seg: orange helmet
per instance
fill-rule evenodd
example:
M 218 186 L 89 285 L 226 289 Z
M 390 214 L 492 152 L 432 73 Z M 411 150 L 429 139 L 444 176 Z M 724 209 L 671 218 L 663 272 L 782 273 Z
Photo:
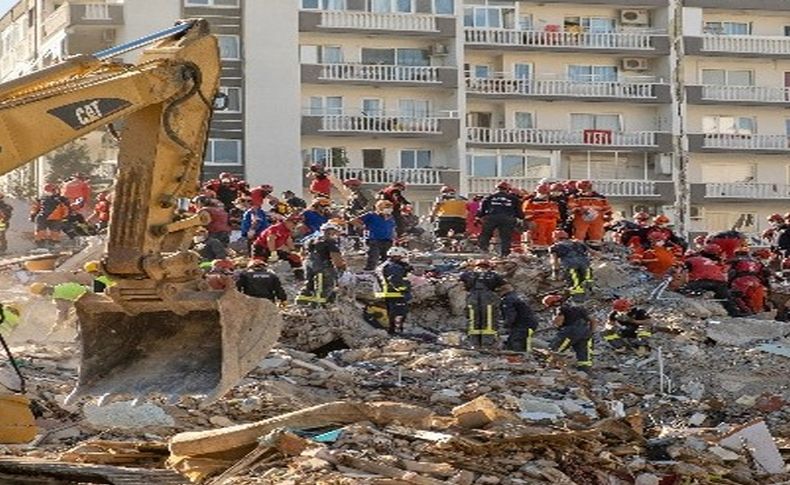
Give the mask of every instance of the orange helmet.
M 547 307 L 550 307 L 558 305 L 563 302 L 564 298 L 558 294 L 551 294 L 546 296 L 542 300 L 542 304 Z
M 615 311 L 621 312 L 625 312 L 629 311 L 632 307 L 632 303 L 630 300 L 623 298 L 619 298 L 614 301 L 612 306 Z
M 655 225 L 670 224 L 670 218 L 663 214 L 660 214 L 655 217 L 653 221 Z

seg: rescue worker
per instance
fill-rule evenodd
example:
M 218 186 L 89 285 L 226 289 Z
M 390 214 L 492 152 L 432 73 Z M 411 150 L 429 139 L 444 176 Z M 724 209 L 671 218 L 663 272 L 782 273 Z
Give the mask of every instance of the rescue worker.
M 466 233 L 466 208 L 467 202 L 465 198 L 459 196 L 454 188 L 449 186 L 443 186 L 440 190 L 440 195 L 435 201 L 430 217 L 431 222 L 435 224 L 435 229 L 434 233 L 437 238 L 449 238 L 451 235 L 462 236 Z
M 271 196 L 274 189 L 270 184 L 263 184 L 259 186 L 254 188 L 249 191 L 250 201 L 253 207 L 262 207 L 264 203 L 268 201 L 271 206 L 275 206 L 277 199 Z
M 389 324 L 387 331 L 391 334 L 401 333 L 408 314 L 408 304 L 411 299 L 411 284 L 406 276 L 413 270 L 408 261 L 409 252 L 404 248 L 395 246 L 390 248 L 387 252 L 387 260 L 377 267 L 375 271 L 376 280 L 378 287 L 374 296 L 384 304 L 379 305 L 385 307 Z
M 7 237 L 7 232 L 10 227 L 11 220 L 13 213 L 13 207 L 5 201 L 5 197 L 4 194 L 0 193 L 0 255 L 6 252 L 8 248 Z
M 200 197 L 199 203 L 197 209 L 208 213 L 210 217 L 210 221 L 206 226 L 209 238 L 215 239 L 219 241 L 224 245 L 230 244 L 230 234 L 232 230 L 229 219 L 229 214 L 224 205 L 220 200 Z
M 524 219 L 532 224 L 529 229 L 530 247 L 532 251 L 545 253 L 554 242 L 554 233 L 560 220 L 560 211 L 557 202 L 553 201 L 551 197 L 551 186 L 548 184 L 540 184 L 536 189 L 534 196 L 527 199 L 523 205 Z
M 593 364 L 593 345 L 592 336 L 597 323 L 585 308 L 564 303 L 564 299 L 561 295 L 553 294 L 543 298 L 542 302 L 545 307 L 553 311 L 552 323 L 558 328 L 558 333 L 550 344 L 550 349 L 555 352 L 561 353 L 570 348 L 575 352 L 576 360 L 576 366 L 577 370 L 589 371 Z
M 287 296 L 280 280 L 276 273 L 270 270 L 264 260 L 260 259 L 253 259 L 249 261 L 246 270 L 239 273 L 236 283 L 236 289 L 240 292 L 248 296 L 258 298 L 265 298 L 284 307 L 287 303 Z
M 353 217 L 357 217 L 365 213 L 375 209 L 375 198 L 367 191 L 363 189 L 361 180 L 355 178 L 344 180 L 343 184 L 348 190 L 348 195 L 346 199 L 345 212 L 347 216 Z
M 328 222 L 331 214 L 331 202 L 328 198 L 320 197 L 312 201 L 309 208 L 302 212 L 303 222 L 307 230 L 306 235 L 312 234 L 318 232 L 322 226 L 324 224 Z
M 570 221 L 568 205 L 568 194 L 566 193 L 565 184 L 557 182 L 550 185 L 550 200 L 557 204 L 559 212 L 559 221 L 558 225 L 559 229 L 569 233 L 573 231 L 570 225 Z
M 293 238 L 293 232 L 296 226 L 301 220 L 300 215 L 291 215 L 283 220 L 266 228 L 257 238 L 254 242 L 252 248 L 252 255 L 254 259 L 262 259 L 267 262 L 278 258 L 287 261 L 293 270 L 294 276 L 299 281 L 304 280 L 304 272 L 301 258 L 295 251 L 295 246 Z
M 511 185 L 504 181 L 497 184 L 496 192 L 485 197 L 481 202 L 477 217 L 482 220 L 482 230 L 479 240 L 479 247 L 484 252 L 488 252 L 491 238 L 496 230 L 498 233 L 500 244 L 500 253 L 503 257 L 510 254 L 512 239 L 518 221 L 523 217 L 520 198 L 511 193 Z
M 703 249 L 700 254 L 686 258 L 684 264 L 686 271 L 686 283 L 683 288 L 686 292 L 700 293 L 709 291 L 714 293 L 715 298 L 719 300 L 729 316 L 734 317 L 740 316 L 740 312 L 734 303 L 727 284 L 727 270 L 719 261 L 722 249 L 716 245 L 708 244 Z
M 467 201 L 466 210 L 466 220 L 465 233 L 468 239 L 472 241 L 476 241 L 480 234 L 482 229 L 482 226 L 477 216 L 483 197 L 480 195 L 475 195 L 471 200 Z
M 195 232 L 193 239 L 193 250 L 198 253 L 203 261 L 212 261 L 218 259 L 224 259 L 228 257 L 228 250 L 224 244 L 217 239 L 209 237 L 209 231 L 204 227 L 200 227 Z
M 492 263 L 487 260 L 481 259 L 474 262 L 472 271 L 465 271 L 458 277 L 467 292 L 467 335 L 471 344 L 475 346 L 490 346 L 496 342 L 498 333 L 496 327 L 500 307 L 499 300 L 496 290 L 505 284 L 505 280 L 498 273 L 494 271 Z
M 19 307 L 14 304 L 0 304 L 0 335 L 5 336 L 9 335 L 21 322 L 20 316 L 21 314 Z
M 658 278 L 664 277 L 675 265 L 677 261 L 675 252 L 666 247 L 666 234 L 659 231 L 652 231 L 648 233 L 648 239 L 650 242 L 650 248 L 640 253 L 636 261 L 643 266 L 649 273 Z
M 659 213 L 653 220 L 653 225 L 649 226 L 646 233 L 654 232 L 657 231 L 663 233 L 666 237 L 664 238 L 666 246 L 671 247 L 677 247 L 685 251 L 687 247 L 687 243 L 677 235 L 674 232 L 670 227 L 671 222 L 668 216 Z
M 248 248 L 250 248 L 259 235 L 271 225 L 267 214 L 260 205 L 253 205 L 245 210 L 242 217 L 240 227 L 241 237 L 246 240 Z
M 285 202 L 293 211 L 303 210 L 307 208 L 307 205 L 304 199 L 297 197 L 295 193 L 291 190 L 287 190 L 282 193 L 284 203 Z
M 205 278 L 209 286 L 213 290 L 226 290 L 230 288 L 234 288 L 236 282 L 235 275 L 236 265 L 231 259 L 219 259 L 213 261 L 210 268 L 205 275 Z
M 734 259 L 730 262 L 728 276 L 730 290 L 740 311 L 745 314 L 754 314 L 764 312 L 767 307 L 766 303 L 770 281 L 769 273 L 766 267 L 759 261 L 749 255 L 748 249 L 740 248 Z
M 235 183 L 233 174 L 226 172 L 222 172 L 219 176 L 219 183 L 214 190 L 216 197 L 224 206 L 225 210 L 229 211 L 233 206 L 233 204 L 240 194 L 239 192 L 237 183 Z
M 69 214 L 69 200 L 59 194 L 57 185 L 50 183 L 46 183 L 43 188 L 42 196 L 35 201 L 31 210 L 30 221 L 35 223 L 35 242 L 38 247 L 43 247 L 52 246 L 60 242 L 63 225 Z
M 346 263 L 342 256 L 338 241 L 342 228 L 334 223 L 329 222 L 322 225 L 320 229 L 320 236 L 309 239 L 304 247 L 306 255 L 304 267 L 306 281 L 295 301 L 299 304 L 311 304 L 319 306 L 334 302 L 338 274 L 346 270 Z
M 630 299 L 620 298 L 613 301 L 612 310 L 609 315 L 607 327 L 602 334 L 604 340 L 616 350 L 636 350 L 640 355 L 651 350 L 647 339 L 652 336 L 650 314 L 645 310 L 634 306 Z
M 318 164 L 314 164 L 309 167 L 307 177 L 311 180 L 308 191 L 315 197 L 321 197 L 330 198 L 332 185 L 330 175 L 322 165 Z
M 60 188 L 60 195 L 66 198 L 71 206 L 85 217 L 92 212 L 88 207 L 92 198 L 92 191 L 86 176 L 81 173 L 74 173 L 68 180 L 64 182 Z
M 581 295 L 585 294 L 585 287 L 592 285 L 593 277 L 590 265 L 589 248 L 582 242 L 568 239 L 568 234 L 563 231 L 555 231 L 554 235 L 555 243 L 549 249 L 553 277 L 556 279 L 560 268 L 564 270 L 566 279 L 570 287 L 569 291 L 571 295 Z
M 51 299 L 55 304 L 57 311 L 56 321 L 51 328 L 47 335 L 48 336 L 61 329 L 66 328 L 70 311 L 73 307 L 75 302 L 86 293 L 90 291 L 87 287 L 75 282 L 68 282 L 52 285 L 40 282 L 37 282 L 30 285 L 29 290 L 31 294 Z
M 767 219 L 770 227 L 763 232 L 761 236 L 769 245 L 773 249 L 775 250 L 780 234 L 788 228 L 784 218 L 781 214 L 775 213 L 768 216 Z
M 94 207 L 93 213 L 88 220 L 90 222 L 94 224 L 97 231 L 101 231 L 107 228 L 110 220 L 111 208 L 111 201 L 110 201 L 107 193 L 103 192 L 98 194 L 96 203 Z
M 741 232 L 733 230 L 728 231 L 722 231 L 708 237 L 706 241 L 709 244 L 713 244 L 718 245 L 721 249 L 721 258 L 725 261 L 730 260 L 735 254 L 738 249 L 747 246 L 746 237 Z
M 647 212 L 641 211 L 634 214 L 633 219 L 636 224 L 640 227 L 644 228 L 649 227 L 650 223 L 650 216 Z
M 538 323 L 533 312 L 526 299 L 515 291 L 512 285 L 505 283 L 496 290 L 500 298 L 500 307 L 502 318 L 502 327 L 508 329 L 508 338 L 505 345 L 508 350 L 520 352 L 532 352 L 532 343 L 534 334 L 538 327 Z
M 364 269 L 367 271 L 373 271 L 379 263 L 385 261 L 387 252 L 392 247 L 396 231 L 396 222 L 393 215 L 393 206 L 391 202 L 383 200 L 378 200 L 375 205 L 375 212 L 369 212 L 351 221 L 353 225 L 358 227 L 363 226 L 367 231 L 367 259 Z
M 588 179 L 577 182 L 578 193 L 569 197 L 568 205 L 573 218 L 573 235 L 576 240 L 585 242 L 594 249 L 600 249 L 603 241 L 605 223 L 611 220 L 612 209 L 606 197 L 593 190 L 593 184 Z
M 777 231 L 776 241 L 774 250 L 779 253 L 783 257 L 790 257 L 790 213 L 783 215 L 785 221 L 784 225 L 779 227 Z
M 95 293 L 104 293 L 108 287 L 112 286 L 115 284 L 112 279 L 101 271 L 101 265 L 99 261 L 90 261 L 84 264 L 83 269 L 84 271 L 93 277 L 92 290 Z
M 406 187 L 403 182 L 395 182 L 380 191 L 377 199 L 392 202 L 393 214 L 396 224 L 396 231 L 398 238 L 404 235 L 406 231 L 406 225 L 403 216 L 404 210 L 412 204 L 405 198 L 404 193 Z

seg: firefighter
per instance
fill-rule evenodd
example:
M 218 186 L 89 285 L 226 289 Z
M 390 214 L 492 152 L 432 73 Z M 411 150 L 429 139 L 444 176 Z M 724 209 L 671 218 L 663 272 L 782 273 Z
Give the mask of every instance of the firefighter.
M 531 352 L 533 336 L 538 327 L 538 323 L 532 310 L 525 298 L 517 293 L 512 285 L 505 283 L 496 290 L 500 298 L 500 307 L 502 318 L 502 328 L 508 328 L 508 338 L 505 345 L 508 350 L 520 352 Z
M 568 196 L 565 190 L 565 185 L 560 182 L 556 182 L 550 185 L 550 200 L 556 203 L 559 211 L 559 219 L 558 228 L 567 232 L 569 232 L 571 228 L 567 227 L 569 219 L 568 202 Z
M 641 211 L 634 214 L 633 219 L 635 224 L 641 228 L 645 228 L 649 227 L 650 223 L 650 216 L 647 212 Z
M 315 233 L 319 231 L 323 224 L 327 223 L 331 215 L 331 202 L 328 198 L 320 197 L 312 201 L 309 208 L 302 212 L 305 227 L 307 228 L 307 235 Z
M 43 247 L 52 246 L 60 242 L 63 224 L 69 214 L 69 200 L 59 194 L 57 185 L 50 183 L 46 183 L 43 188 L 42 196 L 34 202 L 31 212 L 30 220 L 35 223 L 35 242 L 38 247 Z
M 280 280 L 276 273 L 269 269 L 265 261 L 261 259 L 253 259 L 249 261 L 246 270 L 239 273 L 236 283 L 236 287 L 238 291 L 248 296 L 258 298 L 264 298 L 283 306 L 287 305 L 287 296 Z
M 749 255 L 748 249 L 740 248 L 736 254 L 736 258 L 730 261 L 728 276 L 730 290 L 741 313 L 752 314 L 760 313 L 766 310 L 766 303 L 770 281 L 769 271 L 762 263 Z
M 564 299 L 561 295 L 553 294 L 543 298 L 542 302 L 545 307 L 553 310 L 553 323 L 558 329 L 558 333 L 550 344 L 550 349 L 555 352 L 561 353 L 570 348 L 576 353 L 576 368 L 585 371 L 589 371 L 593 364 L 593 345 L 592 336 L 597 323 L 585 308 L 564 303 Z
M 91 200 L 91 188 L 86 176 L 81 173 L 75 173 L 64 182 L 60 188 L 60 194 L 68 200 L 70 206 L 83 215 L 83 217 L 91 213 L 88 207 Z
M 252 249 L 252 255 L 254 259 L 262 259 L 265 261 L 280 259 L 288 261 L 289 265 L 293 269 L 294 277 L 300 281 L 304 279 L 304 272 L 301 258 L 295 251 L 295 246 L 293 238 L 293 232 L 296 226 L 301 220 L 300 215 L 291 215 L 283 220 L 266 228 L 257 238 L 253 244 Z
M 223 204 L 225 209 L 228 211 L 233 207 L 234 202 L 240 194 L 239 188 L 232 173 L 226 172 L 222 172 L 219 176 L 219 182 L 214 190 L 217 199 Z
M 511 185 L 504 181 L 497 184 L 496 192 L 485 197 L 482 201 L 476 217 L 482 220 L 482 230 L 479 240 L 480 249 L 485 252 L 489 251 L 490 241 L 495 231 L 498 232 L 500 243 L 500 252 L 503 257 L 510 254 L 512 238 L 518 222 L 523 216 L 521 209 L 521 200 L 511 192 Z
M 387 331 L 391 334 L 402 333 L 404 324 L 408 314 L 408 304 L 411 299 L 411 284 L 407 277 L 412 270 L 408 262 L 409 252 L 404 248 L 395 246 L 390 248 L 387 252 L 387 260 L 376 268 L 375 273 L 378 289 L 374 296 L 381 301 L 383 306 L 386 310 L 389 325 Z
M 603 241 L 605 223 L 611 220 L 612 209 L 606 197 L 594 191 L 592 183 L 588 180 L 582 180 L 577 183 L 578 193 L 569 197 L 568 207 L 573 216 L 573 231 L 574 239 L 585 242 L 595 249 L 600 249 Z
M 553 237 L 560 219 L 560 214 L 559 205 L 551 197 L 551 188 L 549 184 L 540 184 L 536 189 L 534 196 L 527 199 L 523 205 L 524 219 L 532 224 L 529 230 L 530 247 L 533 252 L 546 252 L 550 246 L 555 243 Z
M 282 192 L 283 202 L 288 205 L 290 209 L 289 213 L 294 212 L 299 210 L 303 210 L 307 208 L 306 202 L 301 198 L 297 196 L 292 190 L 286 190 Z
M 8 248 L 7 239 L 7 232 L 9 228 L 13 212 L 13 207 L 4 200 L 5 198 L 4 194 L 0 193 L 0 255 L 6 252 Z
M 322 165 L 318 164 L 314 164 L 309 167 L 308 178 L 312 179 L 308 191 L 315 197 L 321 197 L 330 198 L 332 185 L 330 175 Z
M 210 268 L 204 276 L 209 286 L 212 290 L 219 290 L 223 291 L 235 287 L 236 277 L 235 279 L 236 265 L 231 259 L 217 259 L 212 262 Z
M 96 231 L 101 231 L 107 228 L 110 220 L 111 208 L 111 201 L 110 201 L 107 193 L 103 192 L 97 195 L 97 201 L 94 207 L 93 213 L 89 219 L 89 221 L 95 225 Z
M 733 317 L 740 316 L 740 312 L 734 302 L 727 284 L 727 272 L 725 266 L 720 263 L 721 248 L 713 244 L 707 244 L 698 255 L 687 257 L 684 262 L 687 284 L 682 288 L 687 292 L 700 293 L 710 291 L 714 293 L 716 299 L 720 300 L 722 305 L 729 315 Z
M 721 258 L 726 261 L 731 259 L 739 248 L 746 247 L 747 245 L 746 237 L 741 232 L 733 230 L 716 233 L 708 237 L 706 241 L 709 244 L 713 244 L 718 245 L 721 249 Z
M 784 218 L 781 214 L 775 213 L 767 217 L 768 222 L 770 227 L 763 232 L 761 236 L 763 240 L 765 240 L 772 249 L 775 249 L 777 245 L 778 239 L 782 232 L 788 228 Z
M 335 300 L 335 290 L 338 274 L 346 270 L 346 263 L 341 254 L 338 241 L 342 228 L 331 221 L 322 225 L 320 229 L 320 236 L 309 239 L 304 248 L 306 255 L 304 267 L 306 281 L 296 299 L 296 304 L 311 304 L 315 306 L 322 306 Z
M 264 203 L 268 201 L 271 206 L 275 205 L 278 200 L 271 195 L 274 189 L 270 184 L 263 184 L 250 190 L 249 193 L 251 205 L 258 208 L 262 207 Z
M 670 269 L 674 267 L 677 261 L 675 252 L 666 247 L 666 234 L 659 231 L 652 231 L 648 233 L 648 239 L 650 242 L 650 248 L 640 253 L 637 262 L 646 268 L 646 270 L 658 278 L 664 277 Z
M 367 260 L 364 269 L 368 271 L 374 270 L 377 265 L 385 260 L 388 250 L 392 247 L 396 231 L 396 222 L 393 215 L 393 206 L 391 202 L 383 200 L 378 200 L 375 205 L 375 212 L 369 212 L 351 221 L 352 224 L 358 227 L 364 226 L 368 233 L 366 243 L 368 248 L 367 253 Z
M 603 339 L 616 350 L 624 350 L 628 349 L 635 350 L 640 354 L 647 353 L 650 349 L 647 339 L 652 336 L 650 314 L 645 310 L 634 306 L 629 299 L 619 298 L 612 303 L 612 310 L 608 317 L 607 327 L 603 333 Z
M 392 204 L 393 214 L 396 224 L 397 237 L 403 236 L 406 231 L 406 225 L 403 216 L 404 210 L 412 204 L 405 198 L 403 193 L 406 189 L 404 182 L 395 182 L 381 190 L 378 194 L 378 199 L 381 200 L 388 201 Z
M 593 277 L 590 265 L 589 248 L 582 242 L 568 239 L 568 234 L 563 231 L 555 231 L 554 235 L 555 243 L 549 249 L 552 272 L 555 279 L 560 268 L 565 271 L 565 275 L 570 287 L 569 291 L 571 295 L 582 295 L 586 292 L 585 287 L 592 285 Z
M 466 233 L 467 201 L 465 198 L 459 196 L 455 188 L 448 186 L 443 186 L 440 190 L 440 195 L 435 202 L 430 217 L 431 222 L 435 224 L 435 229 L 434 233 L 437 238 L 447 238 L 453 235 L 462 236 Z
M 666 235 L 665 239 L 667 247 L 677 247 L 681 248 L 685 251 L 687 245 L 685 241 L 675 234 L 673 230 L 669 227 L 671 222 L 668 216 L 659 213 L 653 220 L 653 224 L 647 228 L 646 233 L 658 231 Z
M 270 226 L 269 216 L 260 205 L 253 204 L 243 212 L 240 227 L 241 237 L 246 241 L 248 250 L 251 250 L 252 245 L 262 232 Z
M 493 266 L 490 261 L 482 259 L 475 262 L 473 271 L 464 271 L 459 278 L 467 292 L 467 313 L 468 325 L 467 334 L 472 345 L 476 346 L 493 345 L 497 338 L 496 324 L 498 316 L 499 300 L 496 289 L 505 284 L 505 280 L 493 270 Z

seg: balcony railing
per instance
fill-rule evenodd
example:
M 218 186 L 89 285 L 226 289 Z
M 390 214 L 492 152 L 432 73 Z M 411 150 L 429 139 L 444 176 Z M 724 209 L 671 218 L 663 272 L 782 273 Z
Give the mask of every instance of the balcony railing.
M 635 49 L 648 50 L 653 49 L 650 33 L 632 32 L 614 32 L 600 33 L 584 32 L 580 33 L 570 32 L 535 31 L 477 28 L 465 28 L 465 39 L 467 44 L 511 46 L 560 47 L 568 47 L 598 49 Z
M 642 99 L 648 99 L 656 97 L 655 90 L 655 83 L 641 82 L 588 82 L 572 80 L 546 80 L 503 78 L 466 78 L 467 90 L 473 93 L 499 95 L 565 96 L 584 97 L 604 97 Z
M 442 173 L 449 172 L 458 172 L 454 170 L 427 168 L 410 169 L 404 168 L 369 168 L 347 167 L 335 167 L 330 169 L 333 176 L 341 180 L 356 178 L 366 184 L 384 185 L 393 183 L 398 181 L 403 182 L 409 185 L 442 185 L 444 182 L 442 177 Z
M 380 82 L 440 83 L 439 71 L 438 67 L 424 66 L 375 65 L 355 64 L 327 64 L 322 66 L 321 79 L 326 80 L 334 80 Z
M 509 128 L 497 129 L 470 127 L 467 132 L 467 140 L 470 143 L 506 145 L 533 145 L 576 146 L 586 145 L 597 146 L 632 147 L 648 147 L 657 146 L 655 132 L 617 133 L 599 130 L 577 131 Z
M 336 28 L 370 30 L 408 31 L 427 32 L 438 32 L 436 17 L 432 15 L 416 14 L 378 13 L 341 11 L 322 11 L 320 27 L 329 28 Z
M 784 135 L 736 134 L 723 134 L 710 133 L 704 134 L 703 143 L 703 148 L 759 150 L 763 149 L 768 150 L 783 150 L 788 149 L 788 137 Z
M 707 85 L 702 86 L 702 97 L 707 100 L 724 101 L 763 102 L 770 102 L 785 103 L 790 102 L 790 89 L 782 87 L 750 86 Z
M 321 121 L 321 131 L 334 132 L 363 132 L 386 133 L 440 133 L 440 118 L 436 117 L 379 116 L 351 115 L 323 115 Z
M 759 54 L 763 55 L 767 54 L 790 55 L 790 37 L 778 36 L 727 35 L 703 35 L 702 51 L 710 51 Z
M 657 190 L 657 182 L 648 180 L 594 180 L 595 190 L 605 195 L 612 197 L 659 197 L 660 195 Z M 513 186 L 523 190 L 530 191 L 534 190 L 542 179 L 513 177 L 514 178 L 500 177 L 470 177 L 469 181 L 470 193 L 489 193 L 494 191 L 496 185 L 502 181 L 506 181 Z
M 758 183 L 705 183 L 705 197 L 710 198 L 767 199 L 790 199 L 790 186 L 782 184 Z

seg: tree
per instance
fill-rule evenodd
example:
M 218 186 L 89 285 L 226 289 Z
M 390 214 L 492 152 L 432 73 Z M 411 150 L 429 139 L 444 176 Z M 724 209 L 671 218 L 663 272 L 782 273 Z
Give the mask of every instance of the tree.
M 47 182 L 57 183 L 65 180 L 75 173 L 81 173 L 89 177 L 96 170 L 97 166 L 95 162 L 91 161 L 89 150 L 84 142 L 75 141 L 61 147 L 50 153 L 47 158 L 50 170 L 46 177 Z

